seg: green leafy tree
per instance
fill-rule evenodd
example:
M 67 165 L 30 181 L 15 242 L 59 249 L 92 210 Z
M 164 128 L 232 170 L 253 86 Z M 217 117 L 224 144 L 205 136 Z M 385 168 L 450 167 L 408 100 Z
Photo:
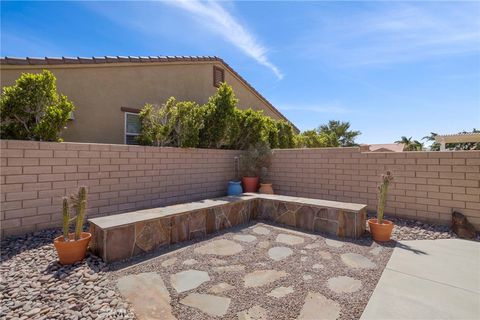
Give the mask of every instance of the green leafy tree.
M 279 121 L 277 121 L 269 117 L 265 116 L 264 117 L 265 130 L 266 132 L 267 140 L 271 149 L 280 148 L 280 139 L 279 132 L 280 134 L 280 129 L 278 125 Z
M 175 112 L 172 123 L 172 126 L 174 134 L 174 145 L 177 146 L 186 148 L 187 147 L 194 148 L 198 146 L 200 142 L 200 131 L 204 126 L 204 122 L 205 106 L 200 107 L 196 102 L 187 101 L 183 101 L 176 104 Z
M 73 103 L 65 96 L 57 93 L 56 82 L 55 76 L 48 69 L 38 74 L 24 73 L 16 80 L 15 85 L 4 87 L 1 97 L 0 108 L 1 119 L 0 122 L 0 134 L 3 139 L 32 140 L 49 141 L 61 141 L 60 132 L 66 125 L 71 113 L 74 109 Z
M 186 101 L 177 102 L 175 98 L 171 97 L 160 108 L 156 108 L 148 103 L 141 111 L 139 115 L 141 126 L 141 132 L 137 139 L 140 144 L 159 146 L 188 147 L 197 147 L 200 141 L 199 134 L 204 124 L 203 120 L 204 108 L 194 102 Z
M 325 125 L 321 125 L 317 130 L 320 135 L 322 133 L 327 135 L 330 139 L 334 138 L 338 141 L 338 146 L 345 147 L 356 146 L 355 139 L 362 133 L 359 131 L 350 130 L 350 122 L 343 122 L 335 120 L 331 120 Z M 333 143 L 336 145 L 337 143 Z M 331 145 L 329 146 L 335 146 Z
M 308 130 L 303 132 L 297 136 L 297 147 L 302 148 L 316 148 L 331 147 L 338 146 L 338 141 L 333 134 L 319 133 L 315 130 Z
M 267 142 L 269 139 L 269 134 L 268 129 L 269 121 L 267 117 L 263 115 L 263 111 L 255 111 L 250 108 L 245 110 L 235 109 L 234 114 L 234 120 L 231 124 L 229 139 L 230 141 L 229 146 L 234 149 L 243 150 L 247 149 L 249 146 L 254 145 L 259 142 Z
M 164 146 L 164 124 L 162 121 L 162 117 L 160 113 L 160 109 L 156 108 L 151 104 L 146 104 L 141 110 L 139 114 L 139 118 L 141 126 L 140 133 L 137 137 L 137 142 L 143 145 L 156 146 Z
M 205 109 L 204 120 L 204 126 L 200 131 L 200 146 L 208 148 L 219 148 L 225 145 L 228 139 L 228 128 L 235 119 L 235 111 L 238 101 L 233 91 L 232 87 L 225 83 L 222 83 L 217 90 L 214 96 L 210 97 Z
M 278 148 L 284 149 L 287 148 L 294 148 L 296 143 L 295 142 L 295 131 L 292 125 L 288 122 L 284 120 L 278 120 L 280 121 L 276 121 L 276 126 L 278 130 Z
M 295 136 L 294 130 L 291 124 L 283 120 L 278 121 L 264 115 L 262 110 L 257 111 L 250 109 L 242 110 L 238 109 L 235 109 L 234 118 L 229 127 L 229 148 L 244 150 L 250 146 L 260 143 L 267 143 L 270 148 L 294 148 L 295 146 L 294 136 Z
M 404 144 L 404 151 L 422 151 L 423 149 L 423 144 L 420 142 L 416 140 L 412 140 L 412 137 L 408 138 L 406 136 L 402 136 L 400 140 L 395 141 L 395 143 L 400 143 Z

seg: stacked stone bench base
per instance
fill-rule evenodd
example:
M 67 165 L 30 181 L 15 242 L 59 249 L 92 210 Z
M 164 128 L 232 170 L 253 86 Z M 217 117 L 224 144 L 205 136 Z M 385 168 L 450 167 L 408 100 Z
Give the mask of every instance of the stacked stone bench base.
M 256 219 L 270 221 L 312 232 L 320 232 L 341 237 L 354 238 L 360 237 L 365 232 L 366 210 L 366 205 L 276 195 L 246 194 L 238 196 L 218 198 L 183 204 L 137 211 L 104 217 L 89 219 L 90 231 L 92 233 L 91 250 L 105 261 L 110 262 L 126 259 L 152 251 L 171 244 L 201 238 L 224 229 L 247 223 Z

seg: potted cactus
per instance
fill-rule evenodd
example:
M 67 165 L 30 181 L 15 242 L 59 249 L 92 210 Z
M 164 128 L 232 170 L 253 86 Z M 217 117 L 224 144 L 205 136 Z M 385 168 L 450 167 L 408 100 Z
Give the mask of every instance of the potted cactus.
M 377 210 L 377 219 L 369 219 L 368 223 L 372 237 L 375 241 L 384 242 L 390 240 L 391 234 L 394 226 L 393 222 L 384 219 L 384 213 L 385 205 L 387 197 L 388 189 L 390 184 L 393 179 L 393 176 L 389 170 L 384 174 L 381 175 L 382 179 L 381 183 L 378 187 L 379 191 L 378 205 Z
M 84 222 L 87 203 L 87 194 L 86 187 L 80 187 L 77 195 L 70 196 L 70 203 L 67 197 L 63 197 L 63 235 L 60 236 L 54 239 L 54 245 L 58 254 L 60 263 L 63 265 L 71 264 L 83 260 L 85 257 L 88 245 L 91 238 L 91 234 L 86 232 L 82 232 Z M 75 232 L 70 234 L 70 223 L 75 220 Z M 76 215 L 73 219 L 70 215 L 70 204 L 75 211 Z

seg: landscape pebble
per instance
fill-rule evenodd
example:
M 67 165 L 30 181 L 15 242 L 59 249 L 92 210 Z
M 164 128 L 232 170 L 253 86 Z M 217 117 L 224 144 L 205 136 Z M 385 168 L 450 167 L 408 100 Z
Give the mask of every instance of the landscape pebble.
M 393 222 L 394 222 L 394 228 L 392 234 L 392 240 L 426 240 L 441 239 L 458 238 L 451 230 L 450 226 L 435 225 L 414 220 L 394 217 L 390 217 L 386 216 L 385 218 Z M 477 234 L 476 241 L 480 241 L 480 234 Z
M 58 263 L 58 258 L 53 245 L 53 239 L 61 233 L 58 229 L 51 229 L 20 236 L 7 238 L 1 242 L 1 259 L 0 272 L 2 276 L 0 281 L 2 305 L 1 315 L 7 319 L 102 319 L 123 317 L 133 319 L 134 315 L 130 307 L 115 290 L 114 283 L 108 279 L 109 267 L 99 258 L 88 253 L 85 260 L 70 266 L 63 266 Z
M 384 244 L 374 244 L 368 234 L 356 241 L 347 241 L 339 248 L 325 245 L 325 237 L 318 235 L 314 239 L 306 241 L 303 248 L 308 249 L 306 261 L 301 261 L 299 249 L 290 256 L 281 261 L 272 261 L 267 254 L 269 246 L 281 232 L 279 228 L 271 228 L 267 225 L 258 224 L 249 229 L 243 225 L 236 234 L 255 234 L 258 240 L 250 243 L 243 242 L 244 252 L 239 252 L 237 246 L 235 255 L 218 258 L 214 256 L 200 254 L 193 256 L 193 249 L 204 245 L 202 241 L 194 245 L 188 250 L 175 254 L 176 262 L 164 268 L 160 264 L 173 257 L 158 258 L 158 262 L 147 263 L 135 265 L 135 260 L 108 266 L 100 258 L 88 253 L 85 260 L 72 266 L 62 266 L 57 261 L 57 256 L 52 243 L 54 238 L 62 232 L 56 228 L 4 239 L 1 243 L 0 286 L 2 305 L 1 315 L 8 319 L 135 319 L 131 305 L 119 294 L 115 286 L 116 280 L 119 276 L 138 272 L 155 270 L 161 274 L 170 292 L 175 292 L 169 283 L 169 275 L 189 269 L 189 265 L 195 265 L 195 269 L 206 271 L 213 270 L 212 266 L 228 266 L 246 264 L 248 269 L 243 267 L 225 268 L 236 272 L 215 272 L 215 283 L 226 282 L 234 286 L 236 290 L 230 290 L 221 293 L 233 299 L 227 313 L 229 317 L 236 318 L 237 313 L 250 309 L 249 296 L 237 287 L 243 287 L 243 277 L 252 270 L 243 255 L 250 255 L 257 267 L 274 265 L 273 269 L 291 271 L 289 276 L 281 279 L 282 286 L 293 286 L 296 290 L 288 296 L 287 302 L 272 305 L 269 309 L 269 316 L 278 319 L 289 319 L 297 317 L 303 305 L 308 289 L 311 293 L 319 289 L 318 283 L 324 283 L 332 277 L 347 276 L 362 280 L 362 288 L 345 298 L 337 296 L 326 287 L 321 293 L 325 297 L 339 302 L 341 306 L 350 306 L 341 310 L 341 319 L 357 319 L 361 313 L 391 252 L 394 241 Z M 386 217 L 396 223 L 391 240 L 437 239 L 456 238 L 448 226 L 441 226 L 405 219 Z M 378 266 L 374 269 L 349 268 L 341 263 L 339 255 L 349 252 L 361 254 L 371 260 Z M 178 319 L 208 319 L 209 317 L 177 305 L 172 307 Z M 258 288 L 265 296 L 275 288 L 275 282 Z M 312 265 L 325 264 L 325 268 L 312 275 Z M 256 296 L 255 302 L 259 303 L 264 298 Z M 131 266 L 122 272 L 121 266 Z M 239 300 L 246 301 L 237 305 L 235 301 Z M 278 311 L 270 315 L 272 308 Z

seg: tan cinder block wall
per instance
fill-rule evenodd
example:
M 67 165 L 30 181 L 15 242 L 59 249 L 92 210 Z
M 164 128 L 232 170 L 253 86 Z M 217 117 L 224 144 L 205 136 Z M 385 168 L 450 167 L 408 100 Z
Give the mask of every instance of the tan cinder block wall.
M 206 103 L 209 97 L 215 93 L 217 88 L 213 86 L 213 65 L 225 69 L 225 79 L 233 88 L 239 100 L 239 107 L 243 109 L 251 107 L 257 110 L 264 109 L 264 114 L 276 119 L 282 119 L 281 115 L 270 107 L 241 81 L 218 61 L 191 62 L 145 63 L 132 63 L 53 65 L 0 65 L 1 76 L 0 81 L 1 87 L 13 85 L 22 73 L 38 73 L 47 68 L 57 77 L 57 90 L 73 101 L 76 107 L 74 121 L 70 121 L 62 134 L 65 141 L 80 142 L 124 144 L 124 137 L 125 113 L 119 110 L 123 107 L 139 109 L 147 103 L 162 105 L 169 97 L 173 96 L 180 100 L 191 100 L 201 104 Z
M 170 204 L 187 202 L 225 195 L 228 181 L 233 178 L 233 160 L 239 151 L 227 150 L 165 148 L 119 145 L 72 143 L 54 143 L 23 141 L 0 140 L 0 155 L 1 159 L 0 176 L 0 204 L 2 236 L 17 234 L 53 227 L 59 227 L 61 222 L 61 205 L 62 197 L 76 191 L 78 187 L 84 185 L 88 187 L 88 217 L 107 215 L 143 208 L 163 206 Z
M 78 186 L 86 185 L 89 191 L 88 204 L 88 217 L 113 214 L 142 208 L 155 207 L 221 196 L 225 194 L 228 180 L 233 179 L 233 159 L 240 151 L 226 150 L 165 148 L 101 144 L 71 143 L 48 143 L 44 142 L 0 140 L 0 219 L 2 235 L 20 234 L 41 229 L 60 226 L 62 197 L 76 191 Z M 306 149 L 274 150 L 273 162 L 269 172 L 275 191 L 279 194 L 367 204 L 372 211 L 376 210 L 377 188 L 381 173 L 391 170 L 396 177 L 390 189 L 386 210 L 387 214 L 446 224 L 450 221 L 451 210 L 456 209 L 464 213 L 475 226 L 480 230 L 480 151 L 379 153 L 361 152 L 359 148 L 325 148 L 321 149 Z
M 323 149 L 305 149 L 275 150 L 272 165 L 269 171 L 270 179 L 274 185 L 275 192 L 281 194 L 367 204 L 369 210 L 375 211 L 377 203 L 377 186 L 380 181 L 380 175 L 387 170 L 391 170 L 396 178 L 390 188 L 385 214 L 444 224 L 449 224 L 451 220 L 451 210 L 455 209 L 465 214 L 478 230 L 480 230 L 480 151 L 379 153 L 369 152 L 361 152 L 359 148 L 325 148 Z

